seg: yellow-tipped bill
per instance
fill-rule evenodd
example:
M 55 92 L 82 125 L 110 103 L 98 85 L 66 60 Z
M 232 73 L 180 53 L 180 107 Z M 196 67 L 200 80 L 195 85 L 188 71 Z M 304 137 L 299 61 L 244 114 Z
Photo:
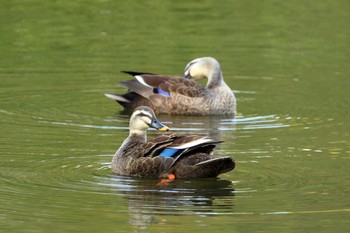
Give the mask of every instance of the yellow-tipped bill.
M 168 127 L 164 125 L 163 127 L 158 129 L 160 131 L 169 131 L 169 127 Z
M 160 122 L 157 118 L 153 117 L 152 121 L 150 125 L 150 127 L 152 127 L 160 131 L 168 131 L 169 129 L 170 128 L 166 126 Z

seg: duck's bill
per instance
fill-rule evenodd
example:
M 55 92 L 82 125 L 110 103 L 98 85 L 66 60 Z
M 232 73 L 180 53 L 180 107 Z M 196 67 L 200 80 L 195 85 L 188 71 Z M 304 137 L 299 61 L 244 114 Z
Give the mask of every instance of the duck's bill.
M 189 74 L 191 73 L 185 73 L 183 76 L 183 78 L 187 79 L 191 79 L 193 77 Z
M 169 129 L 170 128 L 166 126 L 160 122 L 156 119 L 153 119 L 153 120 L 150 126 L 160 131 L 168 131 Z
M 160 131 L 169 131 L 169 127 L 165 126 L 162 126 L 164 127 L 157 129 Z

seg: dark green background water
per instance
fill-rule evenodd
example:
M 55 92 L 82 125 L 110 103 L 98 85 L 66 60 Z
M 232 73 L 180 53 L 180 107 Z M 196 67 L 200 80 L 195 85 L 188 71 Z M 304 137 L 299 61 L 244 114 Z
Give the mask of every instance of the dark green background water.
M 346 0 L 306 1 L 124 1 L 39 1 L 13 0 L 0 3 L 0 208 L 0 231 L 5 232 L 344 232 L 350 231 L 350 113 L 349 89 L 350 63 L 350 2 Z M 208 135 L 226 141 L 216 151 L 216 155 L 232 155 L 238 163 L 235 171 L 221 176 L 219 180 L 176 180 L 167 187 L 158 188 L 155 180 L 141 180 L 111 175 L 110 168 L 112 155 L 127 135 L 128 116 L 120 113 L 121 107 L 103 96 L 104 93 L 123 92 L 116 82 L 130 77 L 119 73 L 120 69 L 179 75 L 190 60 L 204 56 L 212 56 L 220 61 L 225 79 L 235 92 L 238 99 L 238 115 L 236 119 L 203 117 L 184 117 L 160 115 L 159 119 L 168 124 L 174 131 Z M 150 136 L 158 134 L 150 130 Z

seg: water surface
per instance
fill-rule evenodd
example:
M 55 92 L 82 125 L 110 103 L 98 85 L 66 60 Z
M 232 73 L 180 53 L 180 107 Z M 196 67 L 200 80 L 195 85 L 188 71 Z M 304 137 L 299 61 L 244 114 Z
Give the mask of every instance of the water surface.
M 0 52 L 0 126 L 1 130 L 0 145 L 0 230 L 6 232 L 177 232 L 344 232 L 350 231 L 349 172 L 350 161 L 349 88 L 349 50 L 350 32 L 348 28 L 350 4 L 346 1 L 298 1 L 278 3 L 271 1 L 254 2 L 238 1 L 204 1 L 200 4 L 189 1 L 160 2 L 68 1 L 19 1 L 0 2 Z M 116 103 L 104 97 L 104 93 L 123 92 L 116 82 L 130 77 L 119 73 L 119 69 L 181 75 L 188 61 L 200 56 L 213 56 L 219 60 L 226 80 L 238 98 L 238 116 L 234 119 L 227 117 L 193 117 L 159 115 L 159 119 L 164 122 L 175 132 L 206 135 L 225 142 L 215 149 L 218 156 L 230 155 L 237 161 L 237 169 L 216 179 L 176 180 L 166 186 L 157 186 L 158 181 L 115 176 L 110 171 L 112 156 L 127 135 L 129 118 Z M 160 134 L 152 130 L 149 137 Z

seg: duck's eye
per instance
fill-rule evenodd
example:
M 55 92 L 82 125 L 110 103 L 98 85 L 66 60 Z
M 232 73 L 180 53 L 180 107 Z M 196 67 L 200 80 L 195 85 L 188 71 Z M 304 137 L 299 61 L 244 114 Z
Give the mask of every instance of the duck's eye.
M 192 78 L 192 77 L 189 72 L 187 74 L 186 72 L 183 76 L 183 78 L 187 78 L 188 79 Z

